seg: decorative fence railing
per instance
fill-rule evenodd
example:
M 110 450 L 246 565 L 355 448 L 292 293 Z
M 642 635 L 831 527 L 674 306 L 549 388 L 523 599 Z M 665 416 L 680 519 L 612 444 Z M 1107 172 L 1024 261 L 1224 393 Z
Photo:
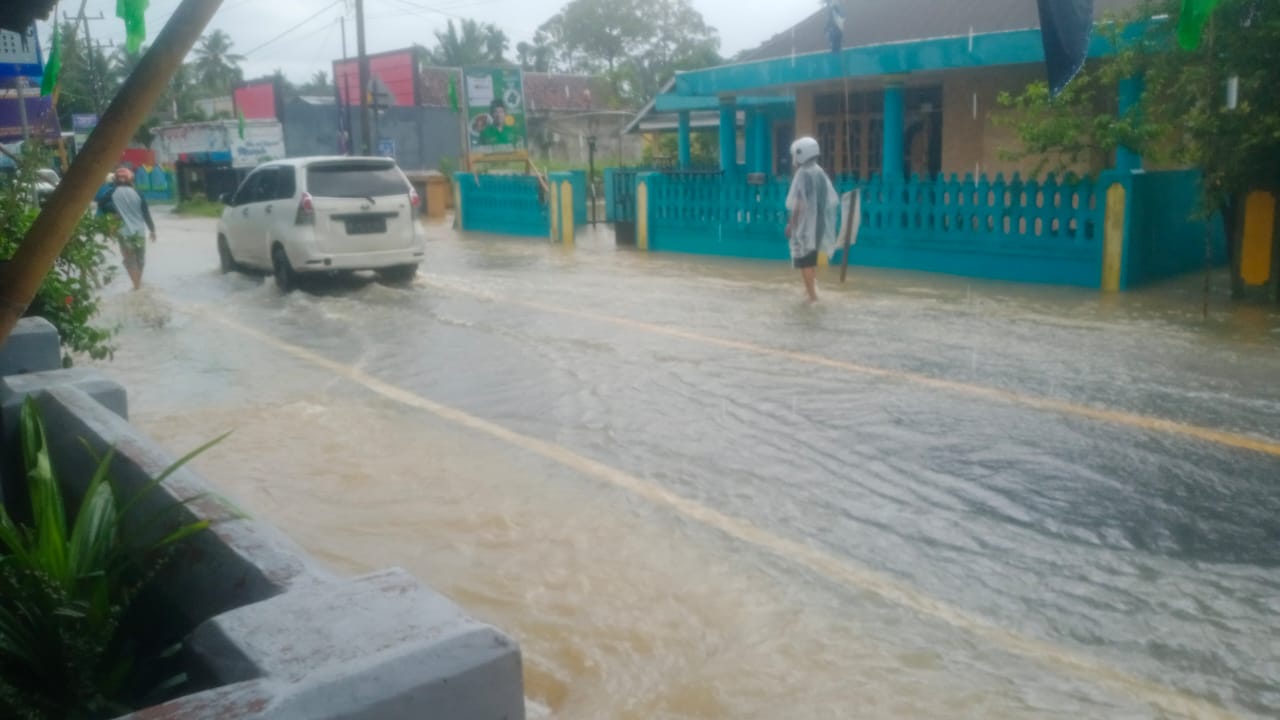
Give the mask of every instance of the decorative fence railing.
M 1097 284 L 1101 242 L 1102 208 L 1094 182 L 1086 180 L 1064 185 L 1052 177 L 1043 182 L 998 176 L 994 179 L 950 176 L 925 179 L 915 177 L 900 181 L 875 178 L 862 182 L 840 177 L 835 184 L 842 193 L 856 186 L 861 190 L 861 228 L 851 263 L 1074 284 Z M 787 259 L 789 250 L 783 234 L 787 218 L 785 203 L 790 180 L 775 177 L 753 185 L 740 178 L 666 174 L 651 177 L 651 249 L 754 258 Z

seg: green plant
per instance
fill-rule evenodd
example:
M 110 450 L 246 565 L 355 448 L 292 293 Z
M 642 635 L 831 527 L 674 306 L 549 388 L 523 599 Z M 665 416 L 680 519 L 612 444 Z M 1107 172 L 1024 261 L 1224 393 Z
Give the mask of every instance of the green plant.
M 222 204 L 208 200 L 203 194 L 196 194 L 191 199 L 181 200 L 175 205 L 173 212 L 180 215 L 196 217 L 219 218 L 226 207 Z
M 438 162 L 437 167 L 438 171 L 447 177 L 452 178 L 457 169 L 457 161 L 451 157 L 442 157 Z
M 64 505 L 62 486 L 52 464 L 46 433 L 34 400 L 28 399 L 21 409 L 19 432 L 30 503 L 30 524 L 19 524 L 7 509 L 0 505 L 0 717 L 42 720 L 112 717 L 131 710 L 124 698 L 136 677 L 148 670 L 136 662 L 134 641 L 122 629 L 133 601 L 172 556 L 177 543 L 209 527 L 208 521 L 187 523 L 171 529 L 163 526 L 164 516 L 141 520 L 127 538 L 122 529 L 145 497 L 185 463 L 224 438 L 220 438 L 185 456 L 131 498 L 121 498 L 110 476 L 114 450 L 100 459 L 77 511 L 69 514 Z
M 85 354 L 96 360 L 112 357 L 114 329 L 94 324 L 100 309 L 97 291 L 113 277 L 115 270 L 110 263 L 107 238 L 110 230 L 107 221 L 86 212 L 77 225 L 68 244 L 40 288 L 27 313 L 44 317 L 56 327 L 68 352 L 64 357 L 64 365 L 71 365 L 71 353 Z M 48 165 L 48 151 L 27 142 L 15 173 L 7 182 L 0 182 L 0 261 L 12 258 L 40 211 L 32 201 L 29 190 L 35 184 L 37 170 Z

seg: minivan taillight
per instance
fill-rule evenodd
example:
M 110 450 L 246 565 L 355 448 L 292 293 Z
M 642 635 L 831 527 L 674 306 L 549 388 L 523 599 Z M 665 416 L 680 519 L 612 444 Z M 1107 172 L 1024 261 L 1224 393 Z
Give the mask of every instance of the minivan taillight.
M 315 218 L 315 213 L 313 199 L 309 193 L 303 193 L 298 208 L 296 220 L 296 224 L 300 225 L 307 224 L 314 224 Z
M 410 199 L 412 207 L 417 208 L 421 205 L 421 200 L 420 196 L 415 189 L 411 189 L 410 194 Z

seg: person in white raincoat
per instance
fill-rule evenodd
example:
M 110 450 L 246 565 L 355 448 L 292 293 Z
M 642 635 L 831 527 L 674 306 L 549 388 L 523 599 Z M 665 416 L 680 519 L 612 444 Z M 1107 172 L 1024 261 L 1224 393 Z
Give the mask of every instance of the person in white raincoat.
M 801 137 L 791 145 L 794 174 L 786 202 L 789 218 L 786 231 L 794 267 L 801 271 L 808 302 L 817 302 L 816 283 L 816 269 L 819 251 L 830 255 L 836 250 L 836 229 L 839 198 L 828 176 L 818 163 L 820 149 L 817 141 L 809 137 Z

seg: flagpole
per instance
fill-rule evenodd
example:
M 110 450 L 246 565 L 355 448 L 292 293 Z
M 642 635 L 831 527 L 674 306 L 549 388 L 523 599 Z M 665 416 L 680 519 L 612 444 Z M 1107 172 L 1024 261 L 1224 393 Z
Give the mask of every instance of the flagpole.
M 842 109 L 843 115 L 841 129 L 842 139 L 845 149 L 845 169 L 852 182 L 850 193 L 849 211 L 844 217 L 841 233 L 845 238 L 842 254 L 840 282 L 845 283 L 847 276 L 852 235 L 852 221 L 857 208 L 857 184 L 853 167 L 853 147 L 850 141 L 849 78 L 845 65 L 843 33 L 845 19 L 842 10 L 837 9 L 835 3 L 841 0 L 829 0 L 830 15 L 828 31 L 832 51 L 837 54 L 843 86 Z

